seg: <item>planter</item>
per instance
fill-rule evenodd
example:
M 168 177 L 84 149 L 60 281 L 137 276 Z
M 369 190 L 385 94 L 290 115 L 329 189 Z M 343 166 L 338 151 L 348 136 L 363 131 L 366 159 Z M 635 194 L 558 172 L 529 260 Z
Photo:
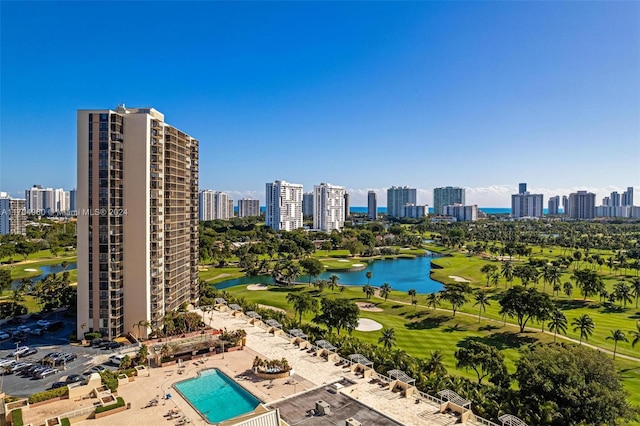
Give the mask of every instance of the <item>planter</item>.
M 33 407 L 32 408 L 48 404 L 54 402 L 59 401 L 63 399 L 67 399 L 67 397 L 56 397 L 43 401 L 38 402 L 30 404 L 29 403 L 29 407 Z
M 97 419 L 108 416 L 109 415 L 121 412 L 127 410 L 127 405 L 106 411 L 101 413 L 95 414 L 95 419 Z
M 242 350 L 242 347 L 240 346 L 232 346 L 234 347 L 225 348 L 225 352 L 232 352 Z
M 290 373 L 289 371 L 282 372 L 276 373 L 268 373 L 258 371 L 254 373 L 258 378 L 271 380 L 276 379 L 289 377 Z

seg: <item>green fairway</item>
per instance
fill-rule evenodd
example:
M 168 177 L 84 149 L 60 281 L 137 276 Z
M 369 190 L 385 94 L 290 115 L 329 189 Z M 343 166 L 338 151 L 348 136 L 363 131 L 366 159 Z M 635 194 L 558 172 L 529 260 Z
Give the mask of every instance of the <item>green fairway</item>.
M 497 347 L 505 355 L 505 361 L 510 372 L 514 371 L 519 347 L 536 342 L 553 342 L 553 336 L 532 331 L 520 334 L 517 329 L 492 322 L 482 321 L 478 323 L 477 317 L 458 315 L 454 317 L 448 312 L 430 310 L 423 306 L 419 307 L 409 306 L 379 299 L 369 299 L 368 303 L 375 303 L 383 312 L 361 312 L 361 317 L 377 321 L 387 328 L 393 327 L 396 333 L 397 347 L 418 358 L 428 357 L 431 351 L 440 350 L 444 356 L 444 363 L 451 374 L 477 379 L 473 371 L 460 370 L 455 368 L 454 352 L 461 347 L 466 340 L 474 339 Z M 248 301 L 290 310 L 290 306 L 285 299 L 289 289 L 273 287 L 268 291 L 247 291 L 245 286 L 236 286 L 224 290 L 233 295 L 244 298 Z M 624 385 L 630 394 L 630 401 L 635 404 L 640 404 L 640 363 L 617 359 L 616 363 L 621 370 Z M 342 292 L 325 291 L 320 295 L 328 297 L 344 297 L 356 301 L 367 301 L 360 287 L 348 287 Z M 354 331 L 354 335 L 369 343 L 376 344 L 381 331 L 367 332 Z M 297 291 L 307 291 L 317 294 L 316 290 L 307 286 L 296 286 Z M 306 314 L 303 318 L 307 321 L 311 320 L 313 314 Z M 391 297 L 402 294 L 396 291 Z

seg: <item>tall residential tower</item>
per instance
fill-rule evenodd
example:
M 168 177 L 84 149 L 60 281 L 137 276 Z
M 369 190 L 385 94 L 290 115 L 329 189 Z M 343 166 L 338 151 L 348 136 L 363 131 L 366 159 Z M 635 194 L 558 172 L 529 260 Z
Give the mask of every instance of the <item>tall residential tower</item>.
M 303 227 L 302 201 L 303 193 L 303 185 L 289 183 L 285 181 L 276 180 L 272 183 L 266 183 L 266 226 L 278 231 L 283 230 L 288 231 L 292 231 Z
M 330 232 L 334 230 L 340 231 L 344 225 L 345 215 L 345 191 L 344 187 L 336 186 L 326 183 L 322 183 L 314 186 L 314 194 L 313 225 L 314 229 L 321 230 L 325 232 Z
M 436 216 L 443 215 L 445 212 L 442 210 L 445 206 L 457 204 L 461 205 L 465 204 L 465 188 L 447 186 L 449 187 L 442 187 L 434 189 L 434 213 Z
M 377 195 L 375 191 L 368 191 L 368 217 L 373 220 L 377 220 L 378 216 L 377 209 Z
M 394 217 L 398 218 L 401 217 L 401 208 L 408 204 L 417 205 L 417 190 L 413 188 L 403 187 L 393 187 L 387 189 L 387 215 L 390 217 Z
M 148 329 L 137 330 L 134 324 L 147 321 L 152 328 L 162 328 L 164 315 L 186 303 L 196 303 L 198 299 L 198 140 L 164 122 L 164 115 L 152 108 L 127 108 L 123 105 L 113 110 L 79 110 L 77 116 L 78 288 L 78 310 L 77 332 L 79 336 L 88 331 L 100 332 L 110 339 L 128 332 L 145 336 Z

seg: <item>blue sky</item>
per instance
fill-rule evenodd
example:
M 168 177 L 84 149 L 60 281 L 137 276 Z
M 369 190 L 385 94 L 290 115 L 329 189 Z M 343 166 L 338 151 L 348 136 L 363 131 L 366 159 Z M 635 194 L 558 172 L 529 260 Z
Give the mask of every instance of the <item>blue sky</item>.
M 418 202 L 430 204 L 432 187 L 451 185 L 468 187 L 467 201 L 486 206 L 506 206 L 518 182 L 528 182 L 530 190 L 555 195 L 582 188 L 598 192 L 598 200 L 612 190 L 640 185 L 640 2 L 259 2 L 218 3 L 212 2 L 1 2 L 0 7 L 0 190 L 18 195 L 31 184 L 75 188 L 76 109 L 111 108 L 123 102 L 132 107 L 152 106 L 164 113 L 167 122 L 200 139 L 200 188 L 230 191 L 233 196 L 251 195 L 264 199 L 264 182 L 280 179 L 304 184 L 307 189 L 323 181 L 345 186 L 353 193 L 354 205 L 364 205 L 366 190 L 404 184 L 421 189 Z

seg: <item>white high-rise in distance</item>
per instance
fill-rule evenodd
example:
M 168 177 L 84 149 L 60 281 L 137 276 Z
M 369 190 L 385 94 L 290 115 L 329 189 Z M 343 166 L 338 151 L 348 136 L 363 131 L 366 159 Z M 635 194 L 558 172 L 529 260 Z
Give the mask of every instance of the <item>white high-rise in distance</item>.
M 314 186 L 314 199 L 313 218 L 314 228 L 326 232 L 330 232 L 334 230 L 340 231 L 344 225 L 345 215 L 345 187 L 335 186 L 328 183 L 322 183 Z
M 198 140 L 164 122 L 164 115 L 152 108 L 125 108 L 123 104 L 114 110 L 81 110 L 77 112 L 77 199 L 78 209 L 77 230 L 78 236 L 77 335 L 90 331 L 99 332 L 111 339 L 128 332 L 142 336 L 147 336 L 148 327 L 137 328 L 135 324 L 148 322 L 151 328 L 162 329 L 164 314 L 183 305 L 198 302 Z
M 303 227 L 302 203 L 303 191 L 303 185 L 290 183 L 285 181 L 278 180 L 266 184 L 266 226 L 278 231 L 282 230 L 291 231 Z

